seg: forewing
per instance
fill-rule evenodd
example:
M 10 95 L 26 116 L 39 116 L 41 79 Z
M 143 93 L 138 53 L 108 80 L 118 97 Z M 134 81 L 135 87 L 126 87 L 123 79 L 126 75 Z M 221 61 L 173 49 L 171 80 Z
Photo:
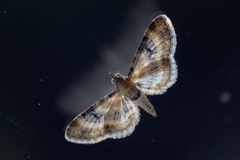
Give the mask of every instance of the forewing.
M 134 59 L 132 64 L 128 75 L 131 81 L 135 83 L 137 87 L 145 93 L 145 94 L 150 95 L 161 94 L 165 92 L 167 88 L 168 88 L 175 83 L 177 76 L 177 67 L 176 63 L 174 59 L 174 55 L 176 46 L 176 35 L 174 29 L 170 20 L 166 15 L 160 15 L 153 20 L 149 27 L 146 31 L 137 53 Z
M 139 111 L 138 107 L 134 105 L 132 101 L 127 98 L 123 96 L 117 91 L 113 91 L 113 92 L 109 94 L 97 102 L 85 111 L 78 115 L 68 126 L 65 133 L 65 137 L 68 141 L 76 143 L 90 144 L 99 142 L 107 138 L 122 138 L 127 136 L 131 134 L 134 130 L 139 121 Z

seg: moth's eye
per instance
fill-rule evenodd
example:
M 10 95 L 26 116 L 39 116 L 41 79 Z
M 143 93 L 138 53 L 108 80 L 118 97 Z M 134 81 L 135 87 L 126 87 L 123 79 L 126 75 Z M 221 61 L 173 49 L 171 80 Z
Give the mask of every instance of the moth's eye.
M 121 76 L 118 72 L 116 75 L 116 78 L 122 77 Z

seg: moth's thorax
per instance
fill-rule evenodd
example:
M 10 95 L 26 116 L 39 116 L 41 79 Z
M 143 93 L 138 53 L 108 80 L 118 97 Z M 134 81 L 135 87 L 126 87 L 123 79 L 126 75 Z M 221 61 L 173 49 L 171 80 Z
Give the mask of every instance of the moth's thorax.
M 126 96 L 132 100 L 137 100 L 140 96 L 141 93 L 140 90 L 138 90 L 133 82 L 131 82 L 127 76 L 122 76 L 122 75 L 118 73 L 114 75 L 112 81 L 115 85 L 117 90 L 118 90 L 125 96 Z

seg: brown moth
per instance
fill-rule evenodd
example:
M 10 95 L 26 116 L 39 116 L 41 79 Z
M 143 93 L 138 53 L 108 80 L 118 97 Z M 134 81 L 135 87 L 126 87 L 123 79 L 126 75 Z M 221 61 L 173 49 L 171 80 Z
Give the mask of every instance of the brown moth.
M 155 117 L 157 116 L 154 108 L 145 95 L 155 95 L 162 94 L 177 81 L 177 66 L 174 57 L 176 46 L 176 35 L 170 19 L 165 15 L 160 15 L 153 20 L 145 32 L 143 39 L 139 47 L 129 71 L 128 76 L 123 76 L 118 73 L 114 75 L 110 74 L 112 77 L 112 81 L 116 88 L 116 89 L 91 106 L 86 110 L 74 118 L 70 124 L 66 127 L 65 138 L 70 142 L 86 144 L 91 144 L 99 142 L 108 138 L 122 138 L 131 134 L 134 130 L 140 119 L 139 107 L 146 111 L 148 113 Z

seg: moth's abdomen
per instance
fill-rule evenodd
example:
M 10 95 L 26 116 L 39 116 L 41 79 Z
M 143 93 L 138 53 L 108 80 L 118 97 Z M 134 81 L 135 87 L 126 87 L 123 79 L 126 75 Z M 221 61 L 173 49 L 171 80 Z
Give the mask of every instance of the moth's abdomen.
M 137 87 L 132 87 L 127 93 L 125 96 L 126 96 L 133 101 L 135 101 L 139 99 L 141 95 L 141 91 L 136 88 Z

